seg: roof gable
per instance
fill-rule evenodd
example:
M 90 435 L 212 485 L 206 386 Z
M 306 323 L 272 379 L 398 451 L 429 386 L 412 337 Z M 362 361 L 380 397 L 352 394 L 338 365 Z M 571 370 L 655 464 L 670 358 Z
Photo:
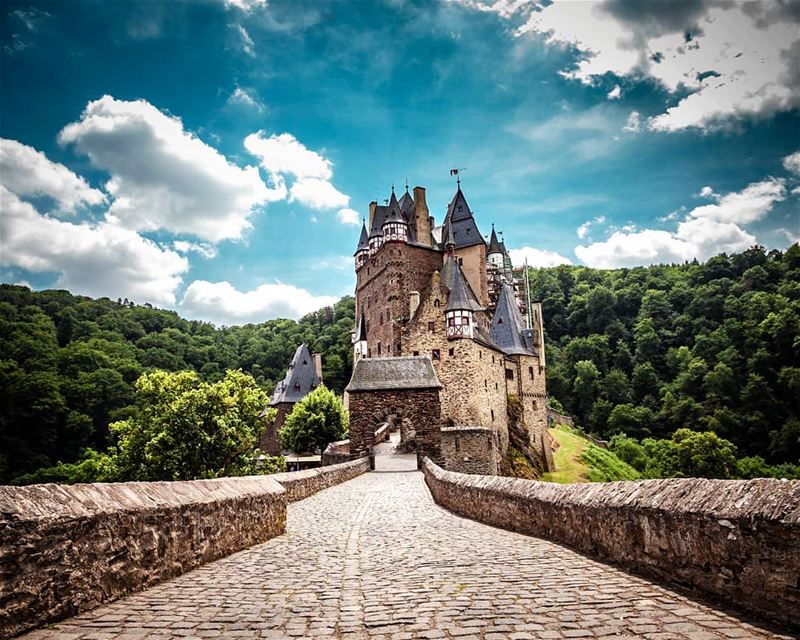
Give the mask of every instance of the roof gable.
M 442 387 L 437 377 L 430 358 L 426 356 L 402 356 L 385 358 L 361 358 L 355 364 L 351 379 L 346 389 L 348 392 L 361 391 L 367 391 L 413 389 L 438 389 Z
M 296 402 L 300 400 L 322 383 L 316 372 L 314 360 L 306 344 L 301 344 L 297 349 L 287 371 L 285 378 L 279 382 L 274 391 L 270 405 L 273 406 L 280 403 L 289 402 Z
M 532 355 L 523 335 L 524 323 L 516 302 L 512 286 L 504 283 L 502 286 L 495 313 L 491 324 L 490 335 L 493 342 L 505 353 L 511 355 Z

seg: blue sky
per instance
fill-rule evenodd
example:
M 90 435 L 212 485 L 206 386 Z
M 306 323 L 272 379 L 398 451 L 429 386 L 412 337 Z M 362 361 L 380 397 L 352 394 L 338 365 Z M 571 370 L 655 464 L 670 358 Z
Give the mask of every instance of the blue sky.
M 246 0 L 200 2 L 4 2 L 0 15 L 2 36 L 0 273 L 3 280 L 170 307 L 186 316 L 228 324 L 299 316 L 353 291 L 352 254 L 369 201 L 387 199 L 391 184 L 425 185 L 432 213 L 440 220 L 455 187 L 448 169 L 465 166 L 462 186 L 484 234 L 495 222 L 515 260 L 543 266 L 565 262 L 603 267 L 682 261 L 759 244 L 783 249 L 800 236 L 800 55 L 798 2 L 741 3 L 624 1 L 535 3 L 514 0 L 425 3 L 400 1 L 313 3 Z

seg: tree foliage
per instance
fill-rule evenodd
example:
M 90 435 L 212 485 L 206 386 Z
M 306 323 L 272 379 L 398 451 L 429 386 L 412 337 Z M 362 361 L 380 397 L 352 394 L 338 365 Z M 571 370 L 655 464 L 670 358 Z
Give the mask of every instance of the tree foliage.
M 280 434 L 281 444 L 296 453 L 322 453 L 329 443 L 345 438 L 348 433 L 349 417 L 339 397 L 322 384 L 295 404 L 292 411 L 286 419 Z
M 532 297 L 542 301 L 546 336 L 548 390 L 583 427 L 604 439 L 623 432 L 640 439 L 669 440 L 681 428 L 712 433 L 733 445 L 740 456 L 762 458 L 767 466 L 800 462 L 800 248 L 796 243 L 783 252 L 756 246 L 740 254 L 716 256 L 707 262 L 607 270 L 567 265 L 530 271 Z M 708 467 L 697 460 L 696 473 L 714 474 L 731 470 Z M 684 446 L 709 447 L 709 440 L 699 438 Z M 690 467 L 684 459 L 679 466 L 687 474 Z
M 352 369 L 351 335 L 354 299 L 347 297 L 298 321 L 278 319 L 255 325 L 217 328 L 207 323 L 182 319 L 176 313 L 104 298 L 96 300 L 59 291 L 34 292 L 25 287 L 0 284 L 0 482 L 8 482 L 42 468 L 49 469 L 58 462 L 80 464 L 108 450 L 114 441 L 108 425 L 131 417 L 137 408 L 135 383 L 143 373 L 157 371 L 194 371 L 199 381 L 210 383 L 224 380 L 227 371 L 240 369 L 253 377 L 260 388 L 270 394 L 276 382 L 282 378 L 298 344 L 304 342 L 323 355 L 325 382 L 335 391 L 342 392 Z M 82 478 L 79 469 L 70 469 L 69 477 Z

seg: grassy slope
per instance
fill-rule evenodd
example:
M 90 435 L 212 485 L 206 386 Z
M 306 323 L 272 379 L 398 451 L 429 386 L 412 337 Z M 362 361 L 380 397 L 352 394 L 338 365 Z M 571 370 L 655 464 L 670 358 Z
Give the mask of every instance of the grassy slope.
M 561 425 L 548 431 L 560 446 L 554 455 L 557 471 L 544 474 L 541 479 L 545 481 L 564 483 L 628 480 L 636 479 L 639 475 L 633 468 L 620 460 L 611 452 L 596 446 L 566 426 Z

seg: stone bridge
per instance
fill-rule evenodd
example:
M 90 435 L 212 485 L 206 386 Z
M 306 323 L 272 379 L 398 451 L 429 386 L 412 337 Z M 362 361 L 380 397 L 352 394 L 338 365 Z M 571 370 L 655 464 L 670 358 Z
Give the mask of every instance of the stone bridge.
M 478 514 L 480 496 L 469 491 L 498 491 L 492 479 L 449 474 L 427 464 L 425 474 L 415 470 L 414 459 L 379 457 L 376 462 L 377 472 L 365 473 L 288 505 L 285 533 L 141 591 L 23 635 L 26 640 L 111 640 L 178 637 L 213 638 L 359 638 L 403 640 L 413 638 L 495 639 L 640 638 L 651 640 L 703 640 L 741 638 L 790 638 L 798 611 L 786 613 L 794 622 L 766 612 L 754 618 L 690 591 L 666 587 L 547 540 L 499 528 L 453 514 L 433 499 L 479 519 L 492 519 L 491 510 Z M 780 516 L 792 537 L 797 531 L 799 486 L 790 483 L 790 516 Z M 785 558 L 783 570 L 797 570 L 797 556 Z M 539 484 L 498 478 L 499 483 L 528 487 Z M 787 498 L 776 496 L 771 507 L 786 510 Z M 10 601 L 6 593 L 0 600 L 0 620 Z M 775 540 L 775 547 L 796 546 L 796 540 Z M 691 540 L 683 540 L 686 555 L 694 554 Z M 295 487 L 297 499 L 314 491 Z M 3 579 L 8 579 L 8 555 L 4 556 Z M 601 526 L 584 515 L 584 526 Z M 718 569 L 707 564 L 703 570 L 713 575 Z M 728 522 L 739 536 L 738 521 Z M 603 551 L 597 542 L 593 554 Z M 456 505 L 462 496 L 468 504 Z M 685 526 L 680 535 L 691 535 Z

